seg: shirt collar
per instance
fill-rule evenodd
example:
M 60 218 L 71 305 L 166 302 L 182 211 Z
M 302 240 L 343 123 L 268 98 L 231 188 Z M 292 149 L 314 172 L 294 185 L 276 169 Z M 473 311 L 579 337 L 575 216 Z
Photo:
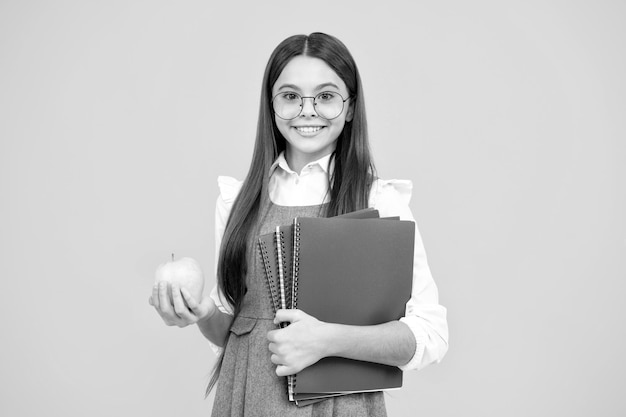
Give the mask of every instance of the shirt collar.
M 276 160 L 270 168 L 269 175 L 271 176 L 278 167 L 290 174 L 298 174 L 290 168 L 286 160 L 284 151 L 282 151 Z M 334 158 L 331 164 L 330 157 L 331 159 L 331 154 L 329 154 L 315 161 L 308 163 L 305 167 L 313 166 L 318 165 L 327 175 L 334 167 Z

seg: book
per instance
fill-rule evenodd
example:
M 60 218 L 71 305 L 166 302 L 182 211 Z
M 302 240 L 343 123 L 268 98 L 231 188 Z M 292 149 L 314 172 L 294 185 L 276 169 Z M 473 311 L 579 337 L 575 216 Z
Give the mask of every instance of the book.
M 297 243 L 293 252 L 295 277 L 294 308 L 300 309 L 322 321 L 352 325 L 374 325 L 396 320 L 404 316 L 405 305 L 411 297 L 414 248 L 415 226 L 411 221 L 391 221 L 383 219 L 370 219 L 364 222 L 352 219 L 296 218 L 293 233 L 294 239 Z M 294 400 L 298 402 L 320 397 L 326 394 L 330 395 L 398 388 L 402 386 L 402 372 L 398 367 L 334 357 L 323 359 L 298 373 L 293 379 Z
M 283 281 L 287 283 L 284 289 L 287 308 L 293 308 L 291 292 L 292 292 L 293 262 L 292 256 L 293 246 L 293 223 L 290 224 L 278 226 L 278 235 L 276 230 L 270 233 L 262 235 L 258 238 L 259 247 L 261 254 L 270 298 L 275 311 L 281 308 L 280 304 L 279 274 L 278 249 L 282 258 Z M 366 219 L 379 218 L 379 211 L 370 207 L 365 209 L 356 211 L 337 216 L 332 218 L 343 218 Z
M 299 308 L 323 321 L 360 325 L 377 324 L 398 319 L 404 315 L 404 307 L 411 294 L 414 233 L 414 222 L 399 221 L 397 217 L 378 220 L 378 211 L 369 209 L 331 218 L 295 218 L 293 225 L 279 225 L 274 232 L 259 237 L 259 246 L 262 255 L 269 295 L 274 310 L 281 308 Z M 375 391 L 400 387 L 402 383 L 402 372 L 395 367 L 341 358 L 325 358 L 295 375 L 287 378 L 288 398 L 300 407 L 331 397 L 356 392 Z M 361 298 L 378 300 L 371 304 L 375 311 L 366 312 L 361 308 L 350 308 Z M 358 218 L 377 224 L 360 229 Z M 327 282 L 330 276 L 339 278 Z M 321 279 L 315 278 L 321 274 L 325 276 Z M 355 281 L 358 276 L 367 277 Z M 379 292 L 381 285 L 385 291 Z
M 274 232 L 262 235 L 258 239 L 259 247 L 263 261 L 267 285 L 274 312 L 281 308 L 294 308 L 295 300 L 293 296 L 297 284 L 294 278 L 292 254 L 295 242 L 293 238 L 293 224 L 277 226 Z M 371 208 L 367 208 L 334 217 L 332 218 L 345 218 L 362 219 L 379 218 L 378 210 Z M 287 386 L 289 401 L 295 401 L 293 393 L 293 376 L 288 376 Z

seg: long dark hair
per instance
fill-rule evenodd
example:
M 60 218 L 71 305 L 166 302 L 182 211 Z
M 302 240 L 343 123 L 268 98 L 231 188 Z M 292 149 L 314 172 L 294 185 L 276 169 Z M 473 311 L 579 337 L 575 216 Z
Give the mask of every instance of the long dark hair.
M 330 197 L 324 215 L 332 216 L 368 207 L 369 192 L 375 173 L 370 154 L 363 94 L 360 76 L 354 59 L 344 44 L 335 37 L 322 33 L 313 33 L 309 35 L 297 35 L 287 38 L 277 46 L 270 57 L 264 73 L 255 145 L 250 168 L 232 208 L 224 233 L 218 261 L 218 285 L 237 315 L 246 291 L 247 257 L 251 238 L 260 216 L 260 209 L 268 198 L 269 171 L 272 164 L 286 147 L 286 141 L 277 128 L 271 103 L 273 86 L 286 65 L 294 57 L 304 55 L 321 59 L 329 65 L 345 83 L 350 96 L 350 104 L 353 108 L 353 118 L 345 124 L 331 159 L 334 163 L 334 171 L 329 180 Z M 216 382 L 221 362 L 220 358 L 207 389 L 207 394 Z

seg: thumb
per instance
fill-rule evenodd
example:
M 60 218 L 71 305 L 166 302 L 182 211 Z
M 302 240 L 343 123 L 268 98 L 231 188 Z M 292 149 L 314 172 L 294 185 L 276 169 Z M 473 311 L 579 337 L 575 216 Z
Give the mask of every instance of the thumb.
M 208 296 L 206 296 L 202 298 L 200 304 L 199 304 L 201 308 L 205 309 L 209 309 L 210 307 L 215 306 L 215 304 L 212 298 Z
M 275 325 L 283 322 L 287 322 L 291 323 L 299 321 L 302 317 L 302 312 L 297 309 L 279 309 L 276 313 L 274 321 Z
M 181 292 L 188 307 L 194 315 L 200 318 L 210 315 L 212 316 L 214 311 L 211 309 L 216 307 L 212 299 L 208 296 L 203 297 L 199 302 L 194 299 L 186 288 L 181 288 Z
M 214 301 L 211 297 L 207 296 L 203 297 L 198 307 L 199 312 L 206 312 L 206 317 L 210 317 L 213 316 L 218 309 Z

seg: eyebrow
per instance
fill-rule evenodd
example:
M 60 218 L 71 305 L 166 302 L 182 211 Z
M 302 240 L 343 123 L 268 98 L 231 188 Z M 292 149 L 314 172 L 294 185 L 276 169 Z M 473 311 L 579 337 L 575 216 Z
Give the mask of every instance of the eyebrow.
M 317 86 L 314 90 L 318 91 L 328 87 L 333 87 L 338 90 L 340 90 L 338 86 L 331 82 L 327 82 L 329 83 L 324 83 Z M 299 91 L 301 91 L 299 87 L 293 84 L 282 84 L 278 89 L 278 90 L 289 89 Z

